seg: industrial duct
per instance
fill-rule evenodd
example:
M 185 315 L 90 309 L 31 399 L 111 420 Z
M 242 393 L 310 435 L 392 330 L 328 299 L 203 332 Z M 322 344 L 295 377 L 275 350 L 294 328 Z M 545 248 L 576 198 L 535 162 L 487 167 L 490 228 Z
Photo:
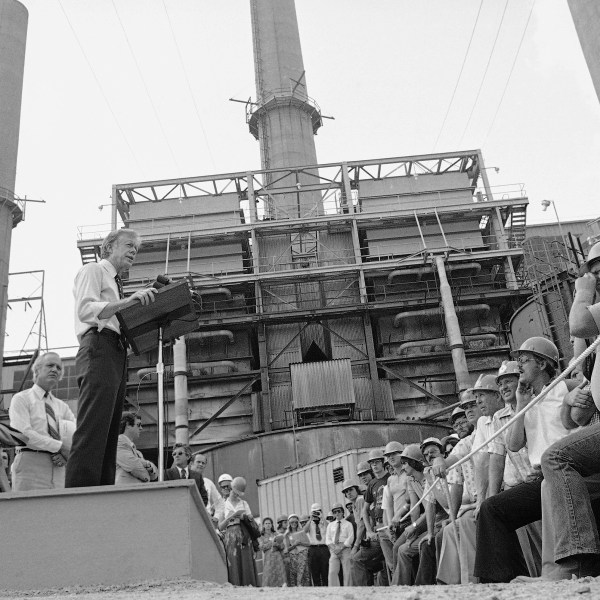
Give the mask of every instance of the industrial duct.
M 227 297 L 227 299 L 232 299 L 232 292 L 228 288 L 222 287 L 218 287 L 216 288 L 212 288 L 198 289 L 194 290 L 197 294 L 201 296 L 212 295 L 223 295 Z
M 444 346 L 449 346 L 447 338 L 443 337 L 444 338 L 435 338 L 431 339 L 415 340 L 402 343 L 395 352 L 400 355 L 406 350 L 410 348 L 419 348 L 430 347 L 432 353 L 434 347 L 443 345 Z M 491 347 L 497 340 L 497 335 L 489 333 L 489 334 L 468 335 L 463 338 L 465 343 L 470 346 L 471 342 L 482 341 L 489 341 Z
M 238 370 L 237 366 L 233 361 L 227 360 L 222 360 L 218 361 L 213 361 L 194 363 L 187 363 L 187 372 L 196 371 L 202 371 L 210 368 L 219 367 L 227 367 L 232 372 L 237 372 Z M 147 375 L 156 375 L 156 367 L 148 367 L 137 370 L 137 374 L 140 379 Z M 174 372 L 173 365 L 165 365 L 164 370 L 165 377 L 166 376 L 172 377 Z
M 435 270 L 433 266 L 422 266 L 418 267 L 405 269 L 398 269 L 391 272 L 388 276 L 387 282 L 389 286 L 395 278 L 417 275 L 417 281 L 420 281 L 423 275 L 433 273 Z M 446 270 L 451 272 L 460 271 L 472 271 L 472 276 L 477 276 L 480 272 L 482 267 L 480 263 L 472 262 L 467 263 L 459 263 L 446 265 Z
M 187 341 L 202 340 L 213 337 L 227 337 L 231 343 L 234 341 L 234 335 L 232 331 L 228 330 L 213 330 L 215 331 L 210 331 L 194 332 L 186 335 Z
M 423 318 L 441 316 L 443 313 L 443 308 L 440 306 L 435 308 L 422 309 L 414 311 L 409 311 L 397 314 L 394 318 L 394 327 L 400 327 L 400 325 L 403 321 L 415 318 Z M 472 305 L 460 305 L 455 307 L 456 314 L 465 314 L 471 312 L 478 313 L 482 316 L 486 316 L 490 311 L 490 306 L 486 304 L 476 304 Z

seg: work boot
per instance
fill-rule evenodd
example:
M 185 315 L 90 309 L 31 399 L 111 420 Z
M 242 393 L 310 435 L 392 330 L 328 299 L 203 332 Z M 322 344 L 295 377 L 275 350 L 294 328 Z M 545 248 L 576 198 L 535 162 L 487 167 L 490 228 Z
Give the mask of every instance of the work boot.
M 555 563 L 555 568 L 544 570 L 541 577 L 518 576 L 510 582 L 512 583 L 535 583 L 549 581 L 556 581 L 590 576 L 595 577 L 600 575 L 600 555 L 596 554 L 580 554 L 565 558 L 560 561 Z

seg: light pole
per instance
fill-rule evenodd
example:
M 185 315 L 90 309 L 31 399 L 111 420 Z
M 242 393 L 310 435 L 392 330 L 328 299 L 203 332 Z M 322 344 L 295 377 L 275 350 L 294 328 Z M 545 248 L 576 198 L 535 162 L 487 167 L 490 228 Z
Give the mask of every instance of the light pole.
M 559 233 L 562 239 L 566 254 L 567 261 L 569 261 L 569 255 L 567 242 L 563 231 L 561 222 L 557 211 L 555 202 L 552 200 L 545 199 L 541 201 L 541 203 L 543 208 L 541 209 L 545 212 L 550 205 L 552 205 L 554 210 L 559 229 Z

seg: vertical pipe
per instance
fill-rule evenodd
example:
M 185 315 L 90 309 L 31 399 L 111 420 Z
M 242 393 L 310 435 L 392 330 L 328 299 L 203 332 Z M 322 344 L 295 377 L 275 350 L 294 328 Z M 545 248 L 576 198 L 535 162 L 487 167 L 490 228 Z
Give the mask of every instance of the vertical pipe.
M 449 283 L 447 278 L 443 258 L 437 255 L 435 262 L 439 277 L 441 298 L 448 338 L 459 391 L 466 389 L 471 385 L 461 333 Z
M 0 358 L 4 354 L 5 332 L 8 298 L 8 279 L 12 230 L 22 220 L 22 212 L 15 200 L 14 194 L 16 175 L 25 54 L 28 18 L 28 10 L 17 0 L 0 0 Z M 2 376 L 0 367 L 0 390 Z
M 161 325 L 158 330 L 158 357 L 156 366 L 158 383 L 157 382 L 158 400 L 158 481 L 161 482 L 164 480 L 164 386 L 163 339 L 163 329 Z
M 188 444 L 189 440 L 188 405 L 187 368 L 186 345 L 184 336 L 176 339 L 173 345 L 174 393 L 175 397 L 174 403 L 175 413 L 175 438 L 177 443 Z

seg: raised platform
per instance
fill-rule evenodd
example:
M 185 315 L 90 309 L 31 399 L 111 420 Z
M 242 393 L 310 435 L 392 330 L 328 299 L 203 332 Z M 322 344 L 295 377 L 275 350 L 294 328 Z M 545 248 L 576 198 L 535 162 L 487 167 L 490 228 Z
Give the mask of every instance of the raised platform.
M 109 486 L 0 494 L 0 538 L 4 550 L 0 562 L 0 589 L 18 590 L 134 583 L 146 580 L 172 579 L 184 577 L 221 583 L 228 581 L 224 548 L 213 528 L 193 480 L 181 480 L 128 486 Z

